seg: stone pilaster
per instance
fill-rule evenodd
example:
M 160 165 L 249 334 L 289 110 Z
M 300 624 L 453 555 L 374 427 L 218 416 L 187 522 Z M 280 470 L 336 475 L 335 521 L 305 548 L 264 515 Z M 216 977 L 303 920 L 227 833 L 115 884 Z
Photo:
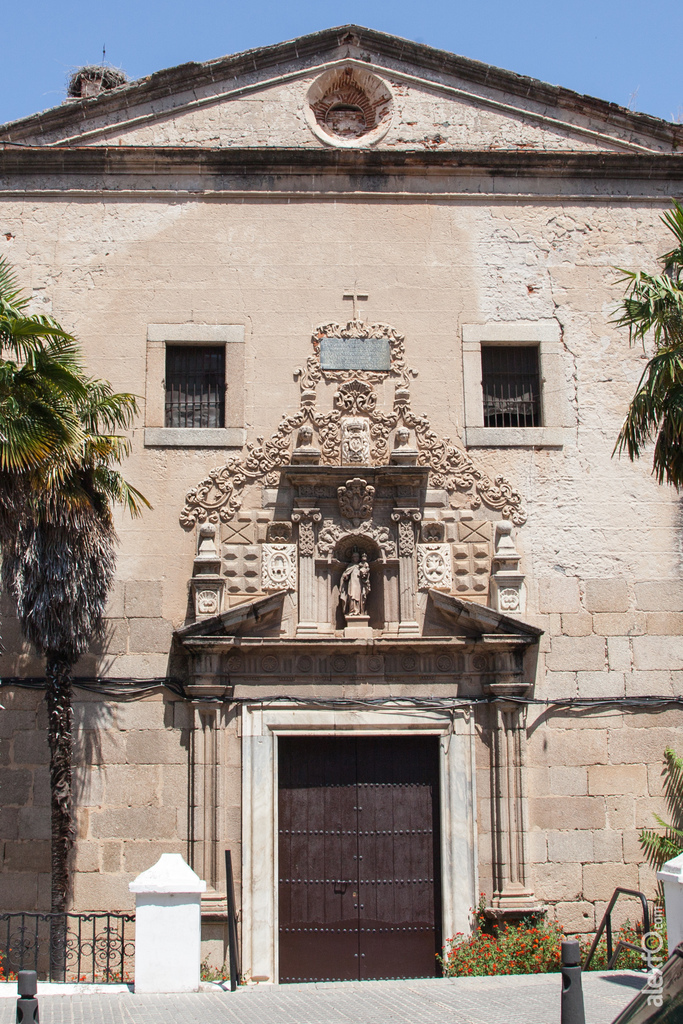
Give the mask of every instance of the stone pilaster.
M 540 912 L 543 908 L 538 904 L 528 883 L 528 859 L 526 845 L 527 826 L 524 758 L 525 746 L 524 734 L 526 706 L 511 698 L 524 697 L 530 688 L 525 684 L 506 682 L 489 684 L 488 691 L 498 699 L 493 706 L 493 778 L 492 801 L 494 846 L 494 892 L 490 914 L 496 918 L 517 917 Z M 497 661 L 505 655 L 496 655 Z M 511 652 L 507 658 L 515 658 Z
M 415 615 L 416 578 L 415 559 L 415 525 L 421 520 L 421 511 L 415 508 L 395 508 L 390 518 L 397 523 L 398 537 L 399 573 L 399 636 L 419 636 L 419 627 Z
M 220 727 L 221 708 L 218 704 L 193 703 L 193 722 L 190 754 L 191 764 L 190 781 L 191 789 L 189 805 L 189 842 L 191 867 L 206 881 L 210 891 L 201 905 L 225 898 L 215 894 L 219 884 L 221 847 L 219 824 L 219 812 L 223 797 L 220 783 L 221 741 L 222 731 Z
M 316 598 L 315 543 L 315 524 L 321 522 L 322 514 L 318 508 L 296 508 L 292 514 L 292 521 L 298 525 L 299 581 L 299 618 L 296 637 L 318 634 Z

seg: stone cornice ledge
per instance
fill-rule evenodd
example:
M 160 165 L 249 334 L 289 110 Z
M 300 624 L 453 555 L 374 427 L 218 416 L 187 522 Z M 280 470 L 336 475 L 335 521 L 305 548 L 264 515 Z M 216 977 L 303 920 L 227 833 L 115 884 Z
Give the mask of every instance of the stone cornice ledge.
M 166 174 L 249 177 L 259 172 L 285 177 L 309 173 L 413 176 L 445 171 L 453 175 L 487 171 L 503 176 L 673 179 L 683 178 L 683 155 L 571 151 L 481 150 L 343 150 L 266 147 L 235 148 L 87 146 L 75 147 L 16 146 L 0 143 L 0 172 L 6 175 L 119 175 L 130 173 L 158 178 Z M 94 187 L 88 181 L 79 180 L 78 188 Z M 252 188 L 263 189 L 263 182 L 256 182 Z

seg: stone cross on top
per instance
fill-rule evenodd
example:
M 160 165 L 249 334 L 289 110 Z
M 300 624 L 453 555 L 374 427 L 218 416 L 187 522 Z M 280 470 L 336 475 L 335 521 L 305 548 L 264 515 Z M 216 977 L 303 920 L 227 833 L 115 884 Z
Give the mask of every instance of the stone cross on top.
M 358 292 L 356 284 L 353 289 L 348 289 L 343 295 L 343 300 L 351 300 L 353 303 L 353 318 L 354 320 L 358 319 L 358 315 L 357 302 L 362 301 L 367 301 L 369 296 L 365 293 Z

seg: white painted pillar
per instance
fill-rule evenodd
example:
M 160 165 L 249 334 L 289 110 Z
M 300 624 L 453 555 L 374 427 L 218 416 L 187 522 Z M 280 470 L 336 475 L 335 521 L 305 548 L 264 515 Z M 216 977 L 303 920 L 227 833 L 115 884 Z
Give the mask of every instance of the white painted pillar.
M 657 874 L 657 879 L 663 883 L 665 898 L 665 905 L 669 956 L 676 946 L 683 941 L 683 853 L 665 863 Z
M 142 873 L 128 887 L 136 897 L 135 965 L 135 993 L 169 993 L 198 991 L 200 982 L 201 908 L 201 893 L 206 890 L 206 884 L 189 866 L 180 854 L 164 853 L 156 864 Z

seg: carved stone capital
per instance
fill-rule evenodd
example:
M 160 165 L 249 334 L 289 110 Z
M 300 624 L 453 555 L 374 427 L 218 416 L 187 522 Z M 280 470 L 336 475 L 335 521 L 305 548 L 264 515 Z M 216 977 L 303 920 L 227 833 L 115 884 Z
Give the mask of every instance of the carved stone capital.
M 322 518 L 322 512 L 316 508 L 295 508 L 292 513 L 291 518 L 294 523 L 316 522 L 320 522 Z
M 395 508 L 391 514 L 392 521 L 408 521 L 416 523 L 420 521 L 422 517 L 422 512 L 416 508 Z
M 392 520 L 398 523 L 398 551 L 400 557 L 411 557 L 415 549 L 415 532 L 414 525 L 420 521 L 422 515 L 419 509 L 413 508 L 395 508 L 391 515 Z

